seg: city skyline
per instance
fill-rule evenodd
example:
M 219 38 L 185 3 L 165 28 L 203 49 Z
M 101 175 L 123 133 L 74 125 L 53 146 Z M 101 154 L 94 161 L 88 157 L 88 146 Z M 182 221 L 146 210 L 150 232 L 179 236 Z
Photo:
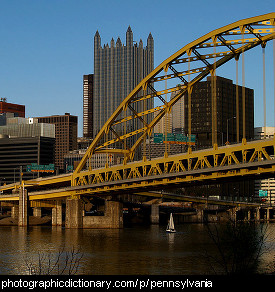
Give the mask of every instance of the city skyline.
M 271 12 L 272 1 L 266 1 L 260 4 L 255 1 L 234 2 L 229 5 L 225 2 L 215 1 L 210 5 L 205 2 L 184 4 L 180 1 L 165 2 L 153 1 L 149 3 L 142 1 L 136 6 L 134 2 L 122 1 L 120 6 L 106 1 L 95 3 L 91 1 L 49 1 L 45 2 L 13 0 L 1 3 L 0 16 L 4 24 L 0 30 L 2 45 L 0 49 L 2 70 L 0 74 L 1 86 L 0 97 L 7 97 L 10 103 L 22 104 L 26 105 L 26 117 L 55 115 L 67 112 L 77 116 L 82 120 L 82 81 L 83 75 L 93 73 L 93 38 L 95 31 L 99 30 L 105 43 L 112 38 L 123 36 L 126 28 L 130 25 L 138 39 L 145 39 L 150 31 L 154 37 L 155 45 L 155 67 L 182 47 L 192 41 L 213 30 L 238 20 Z M 250 72 L 262 71 L 261 58 L 258 65 L 251 67 L 249 55 L 246 59 L 246 86 L 255 89 L 255 107 L 259 110 L 255 114 L 255 126 L 263 126 L 262 109 L 262 79 Z M 266 61 L 267 79 L 267 126 L 274 126 L 273 102 L 274 94 L 273 90 L 272 45 L 266 47 Z M 228 65 L 219 72 L 220 76 L 235 79 L 235 66 Z M 82 123 L 79 123 L 78 135 L 82 137 Z M 182 12 L 183 8 L 193 13 L 184 13 L 183 19 Z

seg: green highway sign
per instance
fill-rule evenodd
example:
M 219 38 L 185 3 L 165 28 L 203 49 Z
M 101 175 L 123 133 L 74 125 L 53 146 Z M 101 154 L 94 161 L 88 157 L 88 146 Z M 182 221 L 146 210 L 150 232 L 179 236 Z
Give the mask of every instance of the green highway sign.
M 167 133 L 165 136 L 165 137 L 164 141 L 167 142 L 171 142 L 175 141 L 175 137 L 173 133 Z
M 192 134 L 190 138 L 185 135 L 186 134 L 181 134 L 167 133 L 166 135 L 162 133 L 154 133 L 154 143 L 159 143 L 159 144 L 163 143 L 172 144 L 182 144 L 187 145 L 185 144 L 195 145 L 196 139 L 196 135 L 194 135 Z
M 161 133 L 154 133 L 154 143 L 157 143 L 162 144 L 163 142 L 164 137 L 162 136 L 165 136 Z
M 175 140 L 176 142 L 180 142 L 180 144 L 186 144 L 187 140 L 187 136 L 186 138 L 185 134 L 175 134 Z
M 27 165 L 26 167 L 26 171 L 29 172 L 54 172 L 55 168 L 55 165 L 54 164 L 44 165 L 39 165 L 36 163 L 32 163 L 31 165 Z
M 259 197 L 267 197 L 268 195 L 268 191 L 266 190 L 259 190 Z

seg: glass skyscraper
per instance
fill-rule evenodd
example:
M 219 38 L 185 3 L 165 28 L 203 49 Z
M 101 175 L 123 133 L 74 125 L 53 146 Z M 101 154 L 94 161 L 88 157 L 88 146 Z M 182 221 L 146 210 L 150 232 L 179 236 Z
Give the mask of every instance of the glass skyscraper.
M 109 43 L 101 47 L 101 38 L 99 32 L 97 31 L 94 37 L 94 64 L 93 97 L 93 136 L 95 137 L 110 116 L 125 98 L 138 84 L 146 76 L 154 69 L 154 41 L 151 32 L 147 39 L 147 45 L 145 48 L 141 39 L 138 43 L 133 40 L 133 33 L 129 25 L 126 35 L 126 45 L 122 44 L 121 40 L 119 37 L 116 42 L 112 39 L 109 46 Z M 132 126 L 133 131 L 137 126 L 138 121 L 133 121 Z M 153 100 L 147 102 L 147 107 L 151 107 Z M 122 128 L 117 131 L 122 133 Z

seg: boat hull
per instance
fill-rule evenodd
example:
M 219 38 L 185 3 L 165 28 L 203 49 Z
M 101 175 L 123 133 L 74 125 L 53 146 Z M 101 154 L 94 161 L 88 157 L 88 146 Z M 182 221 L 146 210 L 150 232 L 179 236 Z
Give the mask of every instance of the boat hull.
M 175 229 L 171 230 L 172 229 L 167 229 L 166 232 L 169 233 L 175 233 L 177 231 Z

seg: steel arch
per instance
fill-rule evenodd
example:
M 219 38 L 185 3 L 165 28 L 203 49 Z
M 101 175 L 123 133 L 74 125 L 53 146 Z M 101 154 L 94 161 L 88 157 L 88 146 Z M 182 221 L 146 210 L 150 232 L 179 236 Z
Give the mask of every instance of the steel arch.
M 73 182 L 79 172 L 84 169 L 87 162 L 94 153 L 124 153 L 124 163 L 132 159 L 137 148 L 147 136 L 150 136 L 154 127 L 166 113 L 170 112 L 174 104 L 186 93 L 191 93 L 194 85 L 208 75 L 215 75 L 216 69 L 234 58 L 237 60 L 242 53 L 255 47 L 260 45 L 264 47 L 267 42 L 275 38 L 275 12 L 238 21 L 215 30 L 188 44 L 164 61 L 142 80 L 122 102 L 105 124 L 92 142 L 72 176 Z M 146 101 L 153 98 L 158 98 L 162 104 L 152 108 L 146 107 Z M 139 121 L 139 128 L 133 131 L 130 127 L 127 129 L 126 123 L 135 119 Z M 176 91 L 174 98 L 169 101 L 165 100 L 162 96 Z M 116 131 L 116 125 L 125 125 L 123 133 Z M 134 136 L 137 136 L 133 144 L 129 146 L 126 142 Z M 172 83 L 171 87 L 167 88 L 167 82 Z M 122 147 L 115 148 L 118 143 L 122 145 Z M 156 89 L 155 84 L 161 88 Z M 211 53 L 209 47 L 213 50 Z M 188 80 L 184 79 L 186 75 Z

